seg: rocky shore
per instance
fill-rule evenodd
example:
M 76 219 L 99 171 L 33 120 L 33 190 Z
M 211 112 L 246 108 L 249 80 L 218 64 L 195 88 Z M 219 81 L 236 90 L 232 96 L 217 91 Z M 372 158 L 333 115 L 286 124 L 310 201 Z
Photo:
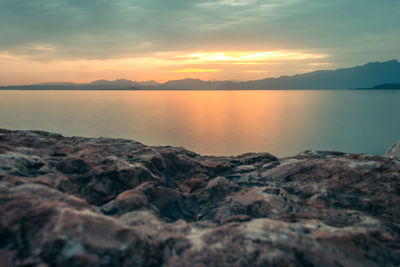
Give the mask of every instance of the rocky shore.
M 306 151 L 291 157 L 279 159 L 268 153 L 251 153 L 229 157 L 202 156 L 182 148 L 170 147 L 150 147 L 131 140 L 100 138 L 62 137 L 62 135 L 38 131 L 12 131 L 0 128 L 0 266 L 248 266 L 400 266 L 400 152 L 398 145 L 394 145 L 384 157 L 336 152 Z

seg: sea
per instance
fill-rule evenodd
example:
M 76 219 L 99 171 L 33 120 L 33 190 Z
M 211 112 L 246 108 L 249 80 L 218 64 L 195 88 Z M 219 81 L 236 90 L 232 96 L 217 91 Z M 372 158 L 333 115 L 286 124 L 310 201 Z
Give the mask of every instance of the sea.
M 183 147 L 203 155 L 235 155 L 248 152 L 268 152 L 280 157 L 291 156 L 305 150 L 328 150 L 377 155 L 382 155 L 387 148 L 400 139 L 400 90 L 277 90 L 191 91 L 101 91 L 59 90 L 55 91 L 43 90 L 1 90 L 0 95 L 0 128 L 19 130 L 41 130 L 60 133 L 66 136 L 103 137 L 133 139 L 147 145 L 157 146 L 166 145 Z

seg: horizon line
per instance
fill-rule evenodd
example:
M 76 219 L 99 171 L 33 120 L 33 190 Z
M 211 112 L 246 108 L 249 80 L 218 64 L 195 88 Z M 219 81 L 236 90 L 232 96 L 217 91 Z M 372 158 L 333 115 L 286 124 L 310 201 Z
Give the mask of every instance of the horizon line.
M 394 62 L 400 63 L 398 59 L 390 59 L 392 60 L 380 61 L 373 61 L 365 63 L 361 65 L 357 65 L 350 67 L 342 67 L 334 69 L 323 69 L 289 75 L 288 74 L 279 76 L 271 77 L 267 77 L 259 79 L 247 80 L 218 80 L 216 79 L 204 80 L 197 78 L 188 77 L 180 79 L 168 80 L 164 82 L 160 82 L 154 79 L 141 81 L 135 80 L 131 80 L 127 78 L 118 78 L 114 80 L 108 80 L 100 78 L 100 79 L 90 81 L 90 82 L 79 83 L 68 81 L 44 82 L 31 84 L 0 85 L 0 87 L 16 87 L 20 86 L 43 85 L 50 85 L 54 86 L 58 83 L 69 83 L 75 85 L 87 85 L 97 81 L 114 82 L 122 80 L 139 83 L 154 82 L 158 83 L 158 85 L 141 85 L 147 87 L 160 86 L 173 81 L 194 80 L 198 80 L 204 82 L 230 82 L 235 83 L 257 81 L 267 79 L 278 79 L 284 77 L 292 77 L 294 76 L 323 71 L 334 71 L 344 69 L 355 68 L 364 66 L 369 64 L 380 63 L 386 63 L 396 61 Z

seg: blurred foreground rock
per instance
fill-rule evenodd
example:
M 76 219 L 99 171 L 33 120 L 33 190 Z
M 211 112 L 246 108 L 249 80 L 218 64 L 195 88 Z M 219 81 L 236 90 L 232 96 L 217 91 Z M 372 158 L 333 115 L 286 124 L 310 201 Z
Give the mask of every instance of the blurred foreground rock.
M 271 266 L 400 266 L 400 163 L 398 156 L 383 157 L 344 153 L 307 151 L 292 157 L 278 159 L 267 153 L 251 153 L 230 157 L 201 156 L 182 148 L 166 147 L 150 147 L 131 140 L 99 138 L 64 137 L 57 134 L 35 131 L 0 131 L 0 266 Z
M 400 139 L 396 144 L 393 145 L 385 152 L 384 156 L 386 157 L 393 158 L 399 160 L 400 160 Z

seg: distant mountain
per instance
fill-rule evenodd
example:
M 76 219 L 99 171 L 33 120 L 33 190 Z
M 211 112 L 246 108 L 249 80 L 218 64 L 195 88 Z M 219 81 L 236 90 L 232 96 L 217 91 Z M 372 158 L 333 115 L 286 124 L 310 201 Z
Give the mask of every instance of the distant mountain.
M 377 85 L 371 88 L 372 89 L 400 89 L 400 83 L 398 84 L 385 84 Z
M 117 80 L 112 81 L 104 80 L 100 80 L 94 81 L 85 85 L 92 86 L 110 87 L 113 88 L 125 88 L 141 86 L 141 84 L 140 83 L 129 80 L 123 79 L 119 79 Z
M 141 83 L 141 82 L 132 81 L 124 79 L 119 79 L 114 81 L 102 80 L 97 80 L 90 83 L 80 83 L 58 82 L 44 83 L 31 85 L 11 86 L 6 86 L 0 87 L 0 89 L 9 89 L 32 90 L 137 90 L 141 87 L 145 87 L 148 82 Z M 159 85 L 157 82 L 155 85 Z
M 122 79 L 111 81 L 103 80 L 99 80 L 84 84 L 64 83 L 46 83 L 33 85 L 15 86 L 6 86 L 0 87 L 0 89 L 10 89 L 33 90 L 37 89 L 52 90 L 64 89 L 65 90 L 168 90 L 236 90 L 257 89 L 261 90 L 272 89 L 342 89 L 368 88 L 372 88 L 377 85 L 382 84 L 382 86 L 375 89 L 400 89 L 398 88 L 386 88 L 383 84 L 400 84 L 400 63 L 396 60 L 384 62 L 374 62 L 363 65 L 350 68 L 344 68 L 333 70 L 321 70 L 308 73 L 289 76 L 282 76 L 278 78 L 268 78 L 259 80 L 247 81 L 205 81 L 197 79 L 186 79 L 169 81 L 162 84 L 152 81 L 139 82 Z
M 157 87 L 160 89 L 205 89 L 209 90 L 226 89 L 234 89 L 235 82 L 229 81 L 203 81 L 199 79 L 192 79 L 188 78 L 186 79 L 169 81 Z
M 138 82 L 143 86 L 158 86 L 162 84 L 158 82 L 153 80 L 149 80 L 151 81 L 144 81 Z
M 334 70 L 321 70 L 308 73 L 291 76 L 284 76 L 277 78 L 269 78 L 258 80 L 240 82 L 224 81 L 203 81 L 196 79 L 187 79 L 171 81 L 164 83 L 160 87 L 164 89 L 342 89 L 365 88 L 370 88 L 378 84 L 387 83 L 400 83 L 400 63 L 396 60 L 384 62 L 375 62 L 364 65 L 351 68 L 345 68 Z
M 46 83 L 41 83 L 37 85 L 41 86 L 39 85 L 50 86 L 72 86 L 77 85 L 77 84 L 69 82 L 50 82 Z
M 378 62 L 369 63 L 365 65 L 351 68 L 346 68 L 334 70 L 325 70 L 291 76 L 285 76 L 278 78 L 266 79 L 255 81 L 245 82 L 241 83 L 248 88 L 277 89 L 341 89 L 366 88 L 383 83 L 400 83 L 400 63 L 396 60 L 389 61 L 380 63 Z

